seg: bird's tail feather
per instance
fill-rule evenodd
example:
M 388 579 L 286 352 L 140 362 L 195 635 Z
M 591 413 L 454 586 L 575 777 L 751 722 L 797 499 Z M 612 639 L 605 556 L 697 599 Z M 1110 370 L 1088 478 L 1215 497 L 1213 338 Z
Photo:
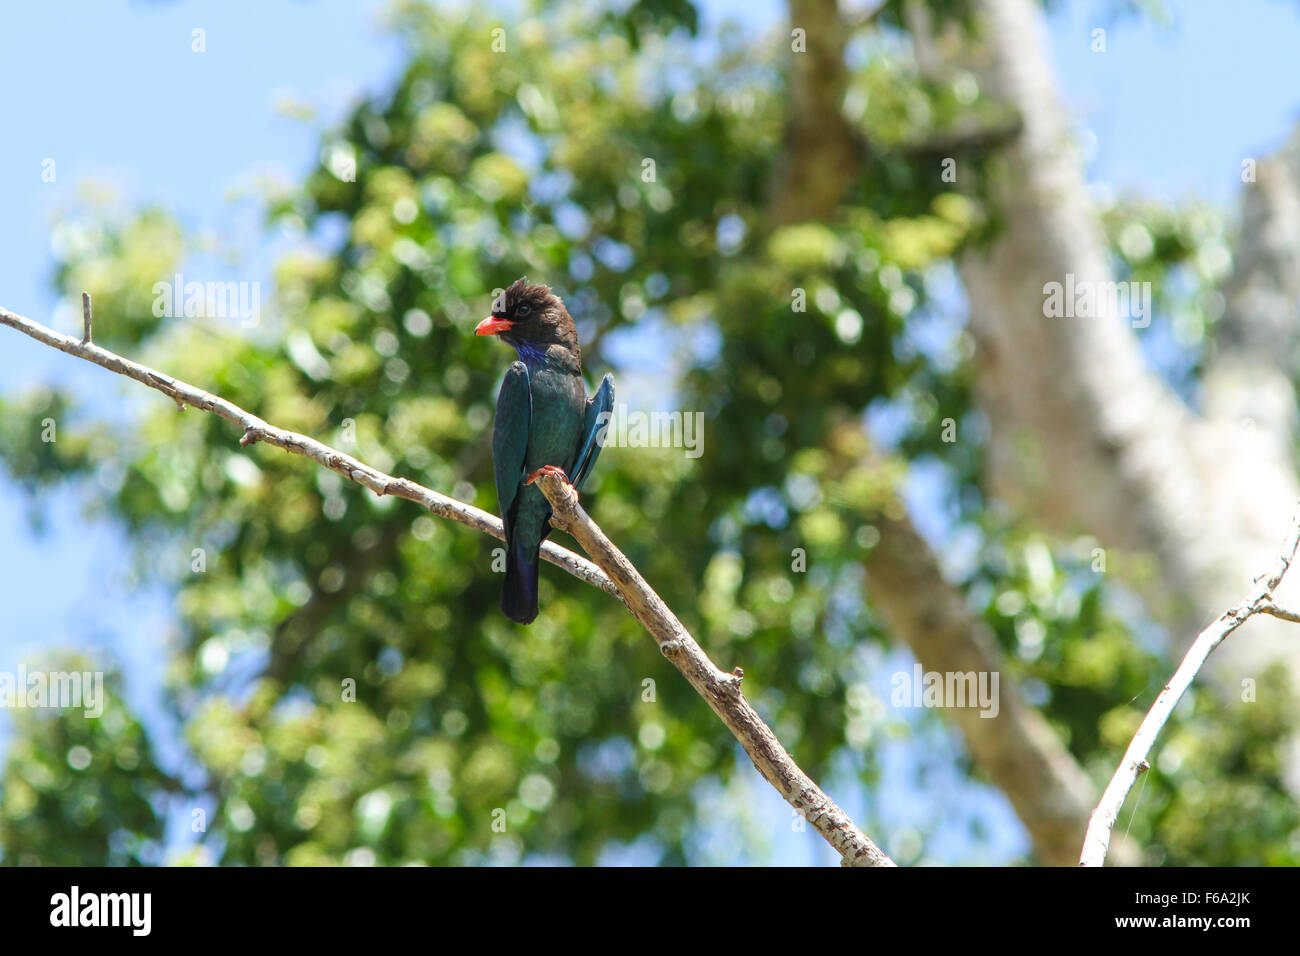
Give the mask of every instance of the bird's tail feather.
M 531 547 L 521 542 L 517 535 L 508 548 L 505 577 L 501 598 L 501 609 L 506 616 L 520 624 L 530 624 L 538 615 L 539 554 L 541 542 Z

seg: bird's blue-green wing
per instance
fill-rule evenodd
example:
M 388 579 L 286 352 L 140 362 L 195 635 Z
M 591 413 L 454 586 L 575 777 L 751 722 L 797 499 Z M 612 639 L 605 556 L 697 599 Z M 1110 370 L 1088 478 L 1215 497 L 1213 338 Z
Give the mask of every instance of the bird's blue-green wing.
M 587 402 L 584 415 L 584 425 L 571 473 L 572 485 L 579 490 L 595 463 L 605 439 L 605 434 L 614 408 L 614 384 L 612 374 L 606 374 L 596 392 Z
M 532 406 L 529 376 L 526 366 L 522 361 L 515 361 L 507 370 L 499 393 L 492 439 L 494 475 L 501 515 L 509 534 L 510 513 L 522 479 L 532 417 Z

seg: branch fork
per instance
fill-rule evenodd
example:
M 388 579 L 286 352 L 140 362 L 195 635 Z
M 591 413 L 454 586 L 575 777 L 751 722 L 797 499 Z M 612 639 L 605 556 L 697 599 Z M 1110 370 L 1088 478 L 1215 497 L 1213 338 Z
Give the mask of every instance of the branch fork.
M 1108 850 L 1111 831 L 1128 794 L 1139 775 L 1150 768 L 1147 758 L 1158 735 L 1213 650 L 1254 614 L 1265 613 L 1287 620 L 1300 622 L 1300 614 L 1280 607 L 1272 601 L 1272 594 L 1289 568 L 1300 545 L 1300 506 L 1298 506 L 1280 554 L 1270 571 L 1253 579 L 1258 588 L 1254 594 L 1224 613 L 1197 636 L 1174 675 L 1161 691 L 1140 726 L 1090 819 L 1081 854 L 1079 866 L 1099 866 L 1103 864 Z

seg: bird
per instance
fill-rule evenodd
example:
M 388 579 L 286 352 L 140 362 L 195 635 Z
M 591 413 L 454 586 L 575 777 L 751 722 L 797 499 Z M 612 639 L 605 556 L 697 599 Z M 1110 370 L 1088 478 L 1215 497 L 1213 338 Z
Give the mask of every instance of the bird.
M 528 284 L 526 277 L 518 279 L 495 298 L 491 313 L 476 326 L 475 335 L 495 335 L 515 349 L 519 358 L 507 368 L 498 397 L 492 437 L 494 477 L 506 542 L 506 570 L 499 606 L 508 619 L 529 625 L 538 615 L 539 548 L 550 532 L 551 505 L 533 481 L 540 472 L 558 472 L 576 491 L 581 489 L 600 452 L 614 403 L 613 374 L 606 374 L 595 394 L 588 398 L 582 371 L 581 351 L 574 322 L 561 299 L 546 285 Z

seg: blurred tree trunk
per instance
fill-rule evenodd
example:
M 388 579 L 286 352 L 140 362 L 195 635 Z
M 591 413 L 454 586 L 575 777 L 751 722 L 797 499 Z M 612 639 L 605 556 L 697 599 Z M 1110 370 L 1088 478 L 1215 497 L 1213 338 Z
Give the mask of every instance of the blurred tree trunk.
M 1192 411 L 1144 364 L 1135 330 L 1120 317 L 1045 318 L 1044 283 L 1114 280 L 1107 252 L 1048 63 L 1042 13 L 1032 0 L 974 0 L 977 40 L 962 36 L 954 25 L 936 30 L 926 8 L 914 2 L 908 12 L 921 66 L 938 77 L 957 65 L 974 71 L 985 94 L 1014 107 L 1023 121 L 1022 133 L 999 155 L 990 184 L 1004 225 L 989 248 L 969 251 L 958 264 L 970 300 L 970 327 L 976 341 L 977 401 L 991 423 L 987 481 L 991 491 L 1026 518 L 1053 532 L 1095 534 L 1108 549 L 1154 556 L 1155 574 L 1130 577 L 1184 647 L 1204 624 L 1241 599 L 1254 576 L 1269 567 L 1300 493 L 1290 452 L 1296 413 L 1294 393 L 1285 365 L 1294 355 L 1300 237 L 1294 146 L 1277 161 L 1259 163 L 1258 182 L 1247 186 L 1241 239 L 1226 292 L 1226 313 L 1204 381 L 1204 411 Z M 1272 661 L 1286 661 L 1296 683 L 1297 643 L 1290 625 L 1261 620 L 1223 646 L 1211 662 L 1226 687 L 1257 676 Z M 1124 572 L 1128 563 L 1112 552 L 1108 570 Z M 1295 579 L 1280 600 L 1295 604 Z
M 1051 866 L 1076 864 L 1087 822 L 1100 793 L 1039 712 L 1027 705 L 1003 666 L 993 635 L 971 611 L 961 593 L 943 578 L 938 560 L 899 504 L 896 515 L 863 515 L 863 521 L 874 523 L 882 538 L 866 564 L 874 602 L 925 669 L 942 672 L 997 671 L 1002 675 L 1002 707 L 996 718 L 982 718 L 975 709 L 953 711 L 974 763 L 1006 794 L 1029 833 L 1038 857 Z M 776 169 L 770 211 L 773 221 L 781 224 L 829 217 L 857 177 L 868 173 L 866 145 L 843 116 L 842 106 L 848 75 L 843 56 L 848 31 L 835 0 L 790 0 L 791 30 L 804 30 L 808 52 L 792 51 L 788 73 L 787 120 L 784 154 Z M 869 442 L 852 439 L 833 443 L 851 452 L 840 460 L 841 467 L 872 467 L 872 462 L 858 454 Z M 1130 843 L 1115 848 L 1115 862 L 1134 864 L 1137 856 Z
M 991 423 L 986 480 L 990 492 L 1049 533 L 1095 535 L 1107 550 L 1107 569 L 1134 585 L 1183 646 L 1210 620 L 1242 598 L 1254 576 L 1270 565 L 1300 492 L 1289 455 L 1297 409 L 1285 362 L 1295 353 L 1295 305 L 1300 289 L 1300 139 L 1277 160 L 1259 163 L 1257 182 L 1247 186 L 1241 239 L 1225 291 L 1226 312 L 1204 380 L 1204 411 L 1191 411 L 1145 363 L 1134 330 L 1123 317 L 1047 318 L 1044 312 L 1046 282 L 1114 282 L 1105 241 L 1048 63 L 1042 14 L 1033 0 L 974 0 L 975 34 L 935 23 L 919 1 L 906 10 L 919 66 L 940 80 L 957 67 L 974 72 L 985 94 L 1016 111 L 1022 128 L 990 166 L 991 192 L 1003 225 L 990 246 L 965 253 L 958 265 L 968 295 L 977 366 L 976 401 Z M 807 31 L 809 54 L 792 54 L 785 158 L 778 168 L 771 213 L 777 223 L 827 216 L 857 175 L 869 174 L 862 142 L 843 118 L 845 24 L 834 0 L 791 0 L 791 26 Z M 1005 719 L 959 721 L 973 758 L 1008 795 L 1046 862 L 1073 863 L 1095 794 L 1078 764 L 1011 687 Z M 941 670 L 997 667 L 997 649 L 938 570 L 939 564 L 904 515 L 879 521 L 881 543 L 868 565 L 874 599 L 925 667 Z M 1282 622 L 1260 620 L 1217 652 L 1214 666 L 1222 681 L 1233 685 L 1281 659 L 1298 675 L 1295 635 Z M 1294 578 L 1282 601 L 1296 604 Z

